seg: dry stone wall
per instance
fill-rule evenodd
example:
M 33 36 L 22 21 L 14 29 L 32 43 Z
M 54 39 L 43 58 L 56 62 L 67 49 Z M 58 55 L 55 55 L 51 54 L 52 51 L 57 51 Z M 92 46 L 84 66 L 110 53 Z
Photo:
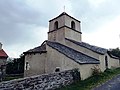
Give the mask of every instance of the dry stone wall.
M 51 74 L 47 74 L 35 76 L 25 78 L 13 80 L 9 81 L 3 82 L 0 83 L 0 90 L 53 90 L 59 87 L 60 87 L 71 84 L 72 83 L 75 81 L 80 79 L 79 76 L 79 71 L 78 73 L 77 69 L 72 69 L 74 70 L 69 70 L 61 72 Z

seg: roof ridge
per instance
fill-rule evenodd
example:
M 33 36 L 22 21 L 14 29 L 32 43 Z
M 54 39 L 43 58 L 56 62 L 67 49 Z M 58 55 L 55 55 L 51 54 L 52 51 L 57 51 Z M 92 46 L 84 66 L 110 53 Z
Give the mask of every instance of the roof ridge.
M 104 48 L 93 45 L 92 45 L 88 43 L 80 41 L 82 42 L 80 42 L 66 38 L 65 39 L 71 42 L 73 42 L 73 43 L 88 49 L 100 54 L 105 54 L 108 50 Z

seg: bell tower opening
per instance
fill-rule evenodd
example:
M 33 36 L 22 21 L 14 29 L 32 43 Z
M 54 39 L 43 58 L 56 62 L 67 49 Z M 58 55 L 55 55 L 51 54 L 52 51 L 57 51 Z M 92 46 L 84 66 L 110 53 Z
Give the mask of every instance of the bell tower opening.
M 58 22 L 57 20 L 54 24 L 54 30 L 57 29 L 58 29 Z
M 75 22 L 73 20 L 71 23 L 71 28 L 74 29 L 75 29 Z

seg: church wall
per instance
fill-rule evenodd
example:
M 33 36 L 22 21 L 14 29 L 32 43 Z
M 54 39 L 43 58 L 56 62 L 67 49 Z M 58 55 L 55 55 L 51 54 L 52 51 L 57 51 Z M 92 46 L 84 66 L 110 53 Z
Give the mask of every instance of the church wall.
M 92 68 L 97 64 L 81 64 L 81 65 L 76 62 L 73 60 L 67 57 L 63 54 L 59 53 L 58 51 L 51 48 L 52 47 L 47 46 L 47 50 L 48 50 L 47 56 L 46 69 L 45 68 L 46 72 L 47 73 L 51 73 L 55 72 L 55 69 L 59 67 L 60 69 L 60 71 L 68 70 L 76 68 L 78 68 L 80 72 L 81 78 L 83 80 L 91 76 L 92 74 L 92 69 L 90 68 Z
M 70 29 L 70 28 L 65 27 L 65 38 L 71 39 L 79 42 L 80 40 L 81 42 L 81 34 L 79 32 L 75 32 L 75 31 Z
M 45 73 L 45 65 L 46 57 L 46 53 L 41 53 L 43 54 L 37 53 L 35 54 L 27 54 L 25 57 L 25 65 L 24 76 L 26 77 L 27 76 L 31 76 Z M 28 62 L 27 71 L 26 68 L 26 62 Z
M 120 64 L 119 59 L 117 59 L 111 58 L 107 53 L 104 55 L 99 55 L 100 64 L 100 68 L 102 72 L 106 70 L 106 67 L 105 56 L 107 56 L 108 66 L 109 69 L 120 67 Z
M 48 40 L 52 41 L 61 42 L 59 43 L 64 43 L 65 33 L 64 28 L 60 28 L 59 30 L 52 32 L 48 33 Z
M 106 70 L 105 61 L 105 55 L 99 55 L 100 64 L 99 65 L 101 71 L 104 72 Z
M 116 68 L 120 66 L 120 62 L 119 59 L 112 58 L 108 55 L 107 54 L 108 58 L 108 68 Z
M 61 56 L 61 54 L 47 45 L 46 50 L 47 48 L 47 60 L 45 65 L 45 69 L 46 73 L 51 73 L 55 72 L 56 67 L 60 67 L 60 71 L 62 71 L 61 68 L 62 62 L 65 57 L 63 56 Z

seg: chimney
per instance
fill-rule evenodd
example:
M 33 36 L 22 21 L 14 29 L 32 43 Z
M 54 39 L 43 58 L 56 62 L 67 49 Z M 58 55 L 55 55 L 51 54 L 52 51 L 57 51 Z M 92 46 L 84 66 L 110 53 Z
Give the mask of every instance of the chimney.
M 2 48 L 2 43 L 0 41 L 0 51 Z

